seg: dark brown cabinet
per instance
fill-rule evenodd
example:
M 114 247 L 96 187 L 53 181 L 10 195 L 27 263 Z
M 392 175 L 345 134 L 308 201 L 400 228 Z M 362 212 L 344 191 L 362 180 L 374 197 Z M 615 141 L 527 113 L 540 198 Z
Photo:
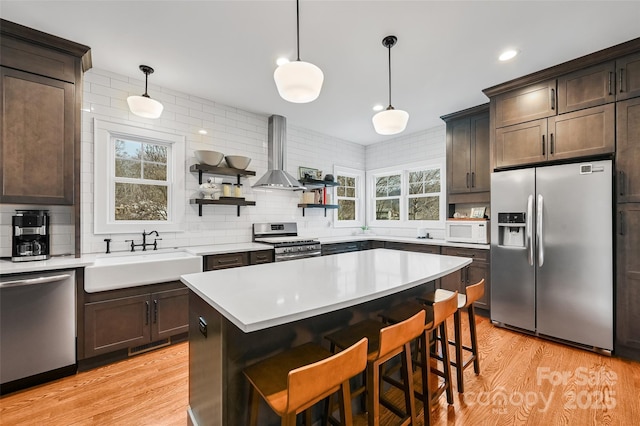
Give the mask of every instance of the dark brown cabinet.
M 204 271 L 217 270 L 237 267 L 248 266 L 249 264 L 249 252 L 238 252 L 236 253 L 229 253 L 204 256 Z
M 490 157 L 489 108 L 487 103 L 478 107 L 441 117 L 446 122 L 447 164 L 447 191 L 449 195 L 487 192 L 486 201 L 489 202 L 490 178 Z
M 635 53 L 616 60 L 616 67 L 618 75 L 618 86 L 616 92 L 616 100 L 624 100 L 640 96 L 640 53 Z
M 270 263 L 274 261 L 274 250 L 263 250 L 259 251 L 254 251 L 250 252 L 249 257 L 249 261 L 251 265 L 265 263 Z
M 418 252 L 436 254 L 440 254 L 440 246 L 436 245 L 422 244 L 413 243 L 393 242 L 385 242 L 385 248 L 390 249 Z
M 628 203 L 624 204 L 618 204 L 617 248 L 616 313 L 616 335 L 615 350 L 616 354 L 640 360 L 640 314 L 640 203 Z
M 541 163 L 547 161 L 585 157 L 611 153 L 615 152 L 615 104 L 607 104 L 552 117 L 501 128 L 495 129 L 495 168 Z
M 188 331 L 188 290 L 178 282 L 172 285 L 156 285 L 130 289 L 88 294 L 84 308 L 84 359 L 120 350 L 134 348 L 171 337 Z
M 613 102 L 616 100 L 616 74 L 614 61 L 610 61 L 605 63 L 594 66 L 565 75 L 558 78 L 558 113 L 561 114 Z
M 499 95 L 495 97 L 495 107 L 494 126 L 498 128 L 531 121 L 556 115 L 557 111 L 556 102 L 556 80 L 555 79 L 513 90 Z
M 351 242 L 338 243 L 326 244 L 321 244 L 321 251 L 323 256 L 328 255 L 358 251 L 363 250 L 361 242 L 357 241 Z
M 77 205 L 79 194 L 80 112 L 82 89 L 82 73 L 91 67 L 90 51 L 88 47 L 3 20 L 0 25 L 1 36 L 0 113 L 0 159 L 2 166 L 0 177 L 0 202 L 7 203 Z
M 466 286 L 478 283 L 481 279 L 485 279 L 485 292 L 482 298 L 475 303 L 476 307 L 490 310 L 490 267 L 489 250 L 472 249 L 449 247 L 442 247 L 442 254 L 445 255 L 474 258 L 472 264 L 463 269 L 450 274 L 440 279 L 440 288 L 446 289 L 452 291 L 458 291 L 464 294 Z
M 617 202 L 640 202 L 640 98 L 636 98 L 617 103 L 617 138 L 616 161 L 617 176 L 616 189 Z

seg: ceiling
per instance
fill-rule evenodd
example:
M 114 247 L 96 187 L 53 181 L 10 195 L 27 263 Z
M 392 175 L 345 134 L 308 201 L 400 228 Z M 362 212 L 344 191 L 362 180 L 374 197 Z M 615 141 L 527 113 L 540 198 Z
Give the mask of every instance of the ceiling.
M 146 64 L 156 68 L 150 79 L 150 96 L 155 84 L 263 115 L 279 114 L 287 117 L 288 123 L 365 145 L 387 139 L 374 132 L 371 121 L 374 104 L 388 105 L 387 49 L 382 46 L 383 37 L 393 33 L 399 40 L 392 50 L 392 105 L 410 113 L 405 135 L 442 124 L 439 116 L 487 102 L 482 89 L 639 37 L 640 1 L 495 1 L 360 1 L 300 0 L 300 57 L 324 70 L 325 82 L 319 98 L 310 104 L 290 104 L 279 97 L 273 79 L 276 58 L 285 55 L 295 60 L 295 1 L 285 1 L 10 1 L 0 0 L 0 14 L 2 18 L 90 46 L 94 67 L 143 80 L 137 65 Z M 520 50 L 520 55 L 508 62 L 500 63 L 496 57 L 508 46 Z

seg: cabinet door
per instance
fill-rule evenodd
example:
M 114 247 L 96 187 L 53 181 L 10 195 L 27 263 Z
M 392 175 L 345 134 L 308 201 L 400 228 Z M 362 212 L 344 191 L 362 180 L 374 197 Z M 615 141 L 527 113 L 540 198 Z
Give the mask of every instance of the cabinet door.
M 487 113 L 479 116 L 471 117 L 471 192 L 483 192 L 490 191 L 490 123 L 489 114 Z
M 586 108 L 610 103 L 615 101 L 615 63 L 611 61 L 571 73 L 563 76 L 558 79 L 558 113 L 561 114 Z
M 465 270 L 466 269 L 455 271 L 447 275 L 440 278 L 440 288 L 451 291 L 455 291 L 462 292 Z
M 205 271 L 222 269 L 245 266 L 249 265 L 248 253 L 244 252 L 239 253 L 231 253 L 215 255 L 211 255 L 205 256 Z
M 640 96 L 640 53 L 636 53 L 625 57 L 615 62 L 618 74 L 618 84 L 616 96 L 617 100 L 622 100 Z
M 471 122 L 469 118 L 454 120 L 447 124 L 447 146 L 448 150 L 447 154 L 448 166 L 448 193 L 466 193 L 470 191 L 471 185 L 471 172 L 470 168 L 471 160 Z
M 498 95 L 495 99 L 495 127 L 498 128 L 531 121 L 556 115 L 556 79 L 529 86 Z
M 546 138 L 547 130 L 547 119 L 544 119 L 522 124 L 496 129 L 495 139 L 496 161 L 496 167 L 503 167 L 538 163 L 546 160 L 547 156 Z
M 151 341 L 155 341 L 165 339 L 171 336 L 188 332 L 188 295 L 189 293 L 187 288 L 151 293 L 152 313 L 152 320 Z
M 616 192 L 617 202 L 640 202 L 640 163 L 640 98 L 637 98 L 617 103 L 617 133 L 616 166 L 618 175 Z
M 480 280 L 485 279 L 485 290 L 484 294 L 474 305 L 474 306 L 488 310 L 490 309 L 490 267 L 488 263 L 478 262 L 474 260 L 474 262 L 466 268 L 466 273 L 464 287 L 478 283 Z
M 617 262 L 616 321 L 616 347 L 620 344 L 637 350 L 635 358 L 640 358 L 640 308 L 640 204 L 618 204 L 618 223 L 616 264 Z
M 0 202 L 7 203 L 50 204 L 73 204 L 74 197 L 74 84 L 2 67 L 0 71 L 0 90 L 2 98 L 0 105 L 0 133 L 1 137 L 0 150 L 2 169 L 0 176 Z
M 548 141 L 548 160 L 574 158 L 611 153 L 615 152 L 615 104 L 611 103 L 549 118 Z
M 274 261 L 274 250 L 262 250 L 260 251 L 252 251 L 249 256 L 251 265 L 265 263 L 270 263 Z
M 151 308 L 148 294 L 85 304 L 85 356 L 88 357 L 149 343 L 151 335 L 151 327 L 150 322 Z

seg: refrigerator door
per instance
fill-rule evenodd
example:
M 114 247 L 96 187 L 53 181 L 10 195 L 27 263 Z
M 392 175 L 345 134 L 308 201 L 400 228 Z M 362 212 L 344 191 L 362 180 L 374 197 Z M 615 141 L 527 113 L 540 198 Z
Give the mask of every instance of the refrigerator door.
M 491 207 L 493 219 L 491 223 L 491 321 L 535 332 L 535 271 L 533 259 L 534 239 L 525 236 L 523 245 L 514 245 L 512 239 L 507 239 L 506 232 L 510 232 L 508 227 L 500 231 L 499 220 L 495 220 L 502 213 L 525 213 L 526 228 L 525 235 L 535 234 L 533 216 L 533 197 L 535 193 L 535 169 L 527 169 L 492 173 L 491 178 Z M 512 231 L 518 231 L 514 227 Z
M 590 346 L 609 350 L 613 349 L 613 299 L 612 200 L 612 164 L 609 160 L 537 168 L 537 239 L 541 241 L 536 253 L 537 265 L 537 333 Z

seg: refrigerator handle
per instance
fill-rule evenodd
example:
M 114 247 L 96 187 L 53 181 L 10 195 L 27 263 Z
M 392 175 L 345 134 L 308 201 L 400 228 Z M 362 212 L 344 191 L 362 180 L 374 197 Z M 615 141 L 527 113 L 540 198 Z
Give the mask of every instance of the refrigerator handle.
M 533 217 L 533 202 L 534 200 L 533 195 L 529 195 L 528 197 L 526 219 L 526 242 L 525 242 L 528 252 L 528 260 L 530 265 L 533 266 L 534 262 L 533 245 L 532 241 L 532 237 Z
M 536 244 L 538 251 L 538 267 L 542 267 L 544 263 L 544 246 L 542 242 L 543 234 L 543 206 L 544 200 L 542 195 L 538 193 L 537 204 L 537 213 L 536 218 L 537 222 L 536 227 Z

